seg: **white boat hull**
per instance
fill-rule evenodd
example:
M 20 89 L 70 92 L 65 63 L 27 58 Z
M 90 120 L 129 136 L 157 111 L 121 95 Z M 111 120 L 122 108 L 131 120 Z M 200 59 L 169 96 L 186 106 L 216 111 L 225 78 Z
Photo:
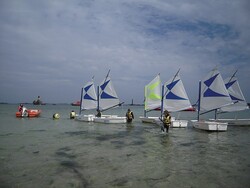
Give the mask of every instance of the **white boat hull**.
M 188 124 L 188 121 L 186 120 L 175 120 L 175 119 L 174 117 L 172 121 L 171 119 L 171 123 L 170 127 L 175 128 L 186 128 Z M 155 121 L 156 124 L 160 126 L 164 125 L 163 124 L 161 120 L 159 119 Z
M 228 124 L 229 126 L 233 125 L 240 126 L 250 126 L 250 119 L 216 119 L 216 121 L 221 122 L 229 123 Z M 210 119 L 210 120 L 215 121 L 214 119 Z
M 156 123 L 157 120 L 159 120 L 159 117 L 141 117 L 143 116 L 139 117 L 139 118 L 142 122 L 143 123 Z
M 89 115 L 80 115 L 76 117 L 76 120 L 86 122 L 93 122 L 95 117 L 95 115 L 91 114 Z
M 175 120 L 171 121 L 171 127 L 176 128 L 186 128 L 188 124 L 188 121 L 186 120 Z
M 227 131 L 227 127 L 228 123 L 215 121 L 203 121 L 191 120 L 193 124 L 193 127 L 197 129 L 208 131 Z
M 113 124 L 126 123 L 126 117 L 119 117 L 116 115 L 104 115 L 101 117 L 96 117 L 94 118 L 94 122 L 99 123 Z

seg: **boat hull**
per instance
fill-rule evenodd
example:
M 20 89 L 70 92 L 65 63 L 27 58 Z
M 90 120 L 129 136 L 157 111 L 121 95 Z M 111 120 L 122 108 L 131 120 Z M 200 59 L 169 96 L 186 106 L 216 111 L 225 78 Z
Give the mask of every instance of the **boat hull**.
M 250 119 L 216 119 L 216 121 L 221 122 L 228 123 L 228 126 L 250 126 Z M 215 121 L 214 119 L 210 119 L 210 120 Z
M 228 123 L 215 121 L 203 121 L 191 120 L 193 124 L 193 127 L 197 129 L 208 131 L 227 131 L 227 127 Z
M 176 128 L 186 128 L 188 124 L 188 121 L 186 120 L 173 120 L 171 123 L 171 127 Z
M 92 114 L 88 115 L 82 115 L 84 114 L 77 116 L 76 119 L 78 121 L 89 122 L 93 122 L 94 120 L 95 115 Z
M 156 123 L 157 120 L 159 120 L 159 117 L 139 117 L 139 118 L 142 122 L 143 123 Z
M 188 121 L 186 120 L 177 120 L 173 119 L 172 121 L 171 119 L 171 123 L 170 127 L 173 128 L 186 128 L 188 124 Z M 164 125 L 163 124 L 162 121 L 158 119 L 155 123 L 160 126 Z
M 101 117 L 96 117 L 94 118 L 94 122 L 98 123 L 113 124 L 126 123 L 126 117 L 119 117 L 116 115 L 104 115 Z
M 71 103 L 72 106 L 80 106 L 81 102 L 80 104 L 80 101 L 75 102 Z
M 33 109 L 29 109 L 28 111 L 27 109 L 27 114 L 28 112 L 27 116 L 22 116 L 22 113 L 20 112 L 16 112 L 16 117 L 21 117 L 19 118 L 27 117 L 31 118 L 35 117 L 39 117 L 41 112 L 41 110 Z

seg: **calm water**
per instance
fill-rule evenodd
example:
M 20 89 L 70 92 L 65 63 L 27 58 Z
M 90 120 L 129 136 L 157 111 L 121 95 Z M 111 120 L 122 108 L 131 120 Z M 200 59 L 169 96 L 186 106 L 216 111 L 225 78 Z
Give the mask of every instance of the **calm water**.
M 143 114 L 143 107 L 130 107 L 136 116 L 132 125 L 120 124 L 100 124 L 79 122 L 69 119 L 69 112 L 73 109 L 78 112 L 78 108 L 67 105 L 52 105 L 38 106 L 42 111 L 41 117 L 32 119 L 19 119 L 15 117 L 16 105 L 0 105 L 0 187 L 61 187 L 133 187 L 137 188 L 158 187 L 185 187 L 189 188 L 212 187 L 230 187 L 234 188 L 239 187 L 245 188 L 250 186 L 250 127 L 228 127 L 228 132 L 212 133 L 195 130 L 190 123 L 188 128 L 176 129 L 171 129 L 168 135 L 162 134 L 157 126 L 140 123 L 139 116 Z M 196 113 L 190 112 L 184 112 L 180 114 L 172 114 L 172 116 L 190 120 L 196 117 Z M 110 110 L 106 113 L 122 115 L 126 113 L 127 107 Z M 53 120 L 52 116 L 57 111 L 62 117 L 58 120 Z M 250 118 L 250 111 L 245 112 L 236 115 Z M 158 115 L 157 111 L 149 115 Z M 236 114 L 228 114 L 230 117 Z M 26 106 L 30 108 L 35 106 Z

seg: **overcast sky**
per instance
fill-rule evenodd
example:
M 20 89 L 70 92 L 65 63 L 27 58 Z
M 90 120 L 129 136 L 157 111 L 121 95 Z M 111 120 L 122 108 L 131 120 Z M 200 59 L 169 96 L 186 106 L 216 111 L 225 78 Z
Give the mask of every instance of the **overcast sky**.
M 192 103 L 195 103 L 198 97 L 198 81 L 204 78 L 212 68 L 217 67 L 224 78 L 232 75 L 234 71 L 238 70 L 237 76 L 241 87 L 246 99 L 250 103 L 250 91 L 249 87 L 250 69 L 250 0 L 177 0 L 56 0 L 44 0 L 40 1 L 28 0 L 0 0 L 0 102 L 32 102 L 39 94 L 45 103 L 69 103 L 80 99 L 81 87 L 94 76 L 96 87 L 104 79 L 109 69 L 111 69 L 110 75 L 117 93 L 121 100 L 130 103 L 133 97 L 135 103 L 143 103 L 144 93 L 144 86 L 149 83 L 159 72 L 164 83 L 180 69 L 180 75 Z

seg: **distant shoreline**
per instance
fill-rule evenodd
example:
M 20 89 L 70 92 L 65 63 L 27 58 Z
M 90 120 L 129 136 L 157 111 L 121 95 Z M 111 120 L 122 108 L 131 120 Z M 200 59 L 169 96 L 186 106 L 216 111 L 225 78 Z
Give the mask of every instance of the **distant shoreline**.
M 32 103 L 23 102 L 22 104 L 29 105 L 39 106 L 50 105 L 71 105 L 71 103 L 47 103 L 39 105 L 35 105 Z M 144 104 L 123 104 L 123 106 L 144 106 Z M 4 104 L 17 105 L 21 103 L 12 103 L 4 102 L 0 102 L 0 104 Z
M 71 103 L 46 103 L 39 105 L 35 105 L 32 103 L 23 103 L 21 104 L 32 105 L 36 106 L 51 105 L 71 105 Z M 123 104 L 123 106 L 144 106 L 144 104 Z M 21 103 L 12 103 L 4 102 L 0 102 L 0 104 L 4 104 L 17 105 Z M 250 109 L 250 103 L 247 103 L 249 107 Z

